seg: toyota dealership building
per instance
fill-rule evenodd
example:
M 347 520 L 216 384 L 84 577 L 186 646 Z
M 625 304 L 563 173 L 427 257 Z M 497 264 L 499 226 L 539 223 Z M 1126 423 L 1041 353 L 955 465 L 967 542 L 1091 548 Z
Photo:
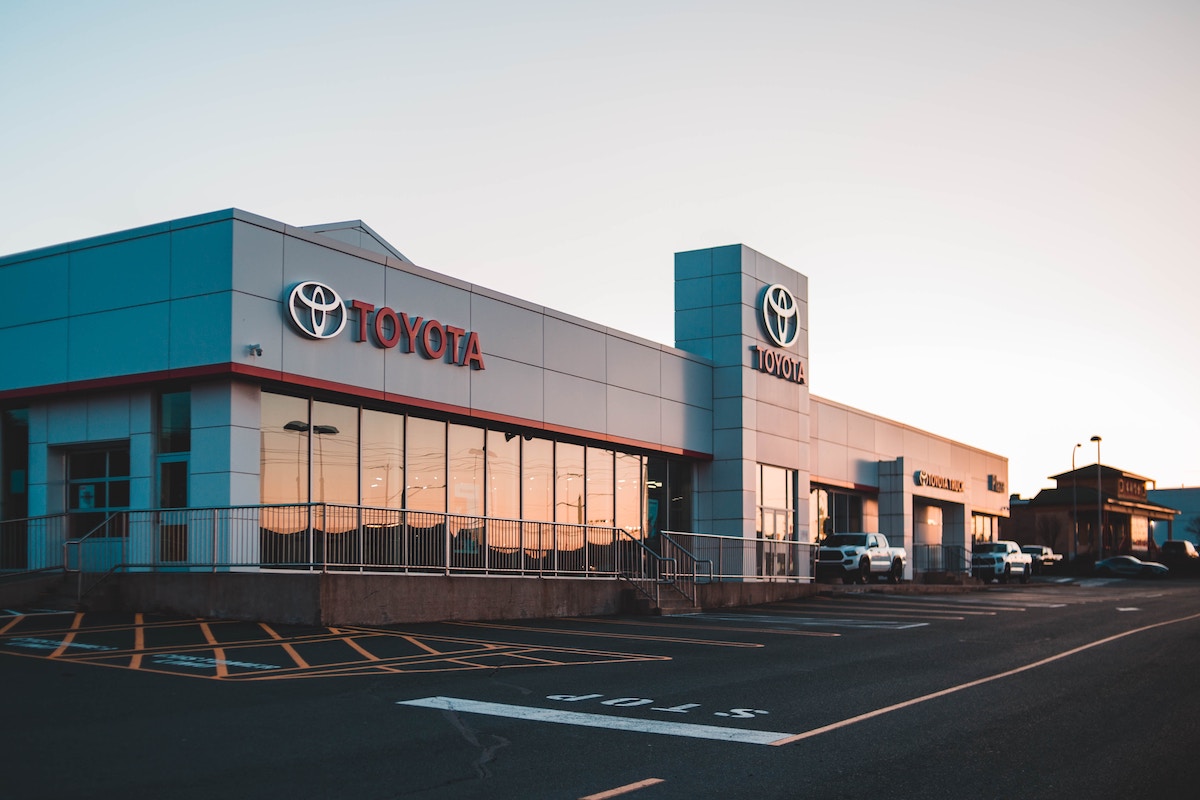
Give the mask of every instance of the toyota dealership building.
M 830 532 L 878 531 L 909 550 L 908 579 L 926 550 L 969 549 L 972 541 L 993 538 L 1008 509 L 1007 458 L 810 394 L 808 278 L 741 244 L 675 254 L 675 346 L 653 342 L 417 266 L 360 221 L 299 228 L 232 209 L 0 257 L 0 290 L 8 311 L 0 321 L 1 520 L 60 517 L 69 537 L 130 537 L 112 521 L 125 511 L 327 505 L 355 509 L 359 534 L 388 509 L 478 521 L 463 530 L 483 531 L 487 520 L 607 528 L 649 544 L 663 531 L 808 543 Z M 228 530 L 215 524 L 202 534 L 196 515 L 174 525 L 160 515 L 155 559 L 180 565 L 224 563 Z M 44 566 L 58 557 L 29 534 L 22 546 L 6 545 L 7 568 Z M 810 564 L 740 567 L 742 577 L 807 577 Z M 498 544 L 476 536 L 446 544 L 464 554 Z M 312 562 L 324 556 L 310 545 L 286 559 Z M 268 538 L 257 538 L 257 561 L 265 561 Z M 287 537 L 298 526 L 280 522 L 272 532 Z M 374 563 L 358 550 L 360 569 Z

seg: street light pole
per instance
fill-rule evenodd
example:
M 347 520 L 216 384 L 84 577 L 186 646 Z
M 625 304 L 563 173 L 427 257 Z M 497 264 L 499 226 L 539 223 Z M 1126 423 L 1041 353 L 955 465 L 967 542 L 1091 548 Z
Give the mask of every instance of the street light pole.
M 1097 560 L 1102 559 L 1104 551 L 1103 534 L 1102 504 L 1101 481 L 1101 464 L 1100 449 L 1101 437 L 1097 435 L 1093 435 L 1090 440 L 1096 443 L 1097 453 L 1097 461 L 1096 465 L 1097 479 L 1097 505 L 1098 539 Z
M 1073 512 L 1072 516 L 1073 528 L 1073 545 L 1072 566 L 1078 557 L 1078 520 L 1077 497 L 1077 482 L 1078 478 L 1075 474 L 1076 465 L 1075 458 L 1077 450 L 1083 445 L 1077 442 L 1072 451 L 1072 478 Z

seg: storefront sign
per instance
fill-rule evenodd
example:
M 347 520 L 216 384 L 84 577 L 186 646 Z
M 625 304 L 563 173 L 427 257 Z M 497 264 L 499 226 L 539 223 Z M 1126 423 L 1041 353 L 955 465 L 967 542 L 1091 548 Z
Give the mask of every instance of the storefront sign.
M 805 375 L 802 361 L 796 357 L 784 352 L 756 345 L 751 348 L 756 355 L 755 369 L 800 384 L 805 384 Z
M 1006 482 L 1000 480 L 997 475 L 989 474 L 988 477 L 987 486 L 988 490 L 994 492 L 1002 494 L 1006 492 Z
M 344 301 L 332 287 L 315 281 L 308 281 L 296 285 L 290 292 L 288 302 L 291 319 L 301 333 L 313 339 L 328 339 L 337 336 L 346 327 L 350 308 L 358 312 L 356 342 L 368 341 L 368 329 L 376 345 L 386 349 L 401 347 L 404 352 L 420 353 L 423 357 L 481 370 L 485 368 L 478 335 L 463 328 L 444 324 L 436 320 L 397 312 L 386 306 L 377 309 L 375 305 L 359 300 Z
M 917 471 L 914 475 L 914 480 L 917 485 L 956 492 L 964 492 L 964 483 L 960 480 L 931 474 L 924 471 Z
M 781 284 L 773 284 L 766 288 L 762 296 L 761 307 L 763 330 L 770 341 L 781 348 L 790 348 L 798 341 L 801 327 L 800 306 L 792 292 Z M 803 362 L 793 354 L 757 345 L 750 348 L 755 355 L 754 369 L 799 384 L 806 384 Z
M 1141 500 L 1145 500 L 1147 496 L 1146 482 L 1124 477 L 1118 479 L 1118 494 L 1122 497 L 1130 497 Z

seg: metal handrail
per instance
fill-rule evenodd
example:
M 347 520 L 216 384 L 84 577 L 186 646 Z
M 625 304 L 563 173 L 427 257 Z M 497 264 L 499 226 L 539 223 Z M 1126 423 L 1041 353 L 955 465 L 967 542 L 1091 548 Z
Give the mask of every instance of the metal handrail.
M 111 523 L 128 512 L 113 512 L 84 535 L 75 539 L 69 539 L 63 542 L 63 573 L 76 573 L 76 602 L 82 602 L 84 596 L 108 577 L 119 570 L 125 562 L 127 542 L 127 536 L 97 536 L 102 531 L 109 532 Z M 84 585 L 84 575 L 89 572 L 84 568 L 84 556 L 83 543 L 93 537 L 108 539 L 116 538 L 119 542 L 121 549 L 119 558 L 107 568 L 99 571 L 101 576 L 95 580 L 85 590 Z M 78 567 L 71 569 L 70 549 L 74 545 Z M 128 519 L 120 529 L 128 533 Z
M 670 553 L 672 562 L 685 564 L 687 566 L 675 573 L 676 580 L 672 583 L 680 593 L 694 604 L 697 600 L 697 584 L 704 582 L 711 582 L 713 578 L 713 562 L 709 559 L 700 559 L 672 537 L 667 531 L 661 532 L 662 548 L 665 553 Z
M 625 538 L 627 544 L 632 545 L 623 551 L 624 561 L 619 565 L 618 576 L 629 583 L 658 607 L 662 601 L 661 590 L 664 585 L 673 585 L 673 576 L 677 571 L 674 559 L 662 556 L 646 545 L 643 541 L 632 536 L 629 532 L 618 529 Z
M 702 576 L 697 565 L 697 575 L 699 579 L 717 582 L 772 581 L 795 582 L 810 582 L 814 580 L 812 564 L 817 545 L 792 539 L 778 539 L 767 537 L 745 537 L 671 531 L 663 533 L 670 545 L 691 555 L 698 564 L 708 564 L 708 574 Z

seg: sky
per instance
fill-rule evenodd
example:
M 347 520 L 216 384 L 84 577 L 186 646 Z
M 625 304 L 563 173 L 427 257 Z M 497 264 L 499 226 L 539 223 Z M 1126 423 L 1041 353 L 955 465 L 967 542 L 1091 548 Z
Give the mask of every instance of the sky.
M 673 253 L 740 242 L 809 276 L 810 388 L 814 394 L 1008 457 L 1009 491 L 1030 498 L 1055 474 L 1096 462 L 1099 434 L 1101 462 L 1155 480 L 1159 488 L 1200 485 L 1200 224 L 1200 4 L 1190 0 L 1008 0 L 1002 3 L 920 0 L 685 2 L 681 0 L 342 2 L 0 1 L 0 255 L 231 207 L 299 226 L 359 218 L 420 266 L 658 342 L 673 345 Z

